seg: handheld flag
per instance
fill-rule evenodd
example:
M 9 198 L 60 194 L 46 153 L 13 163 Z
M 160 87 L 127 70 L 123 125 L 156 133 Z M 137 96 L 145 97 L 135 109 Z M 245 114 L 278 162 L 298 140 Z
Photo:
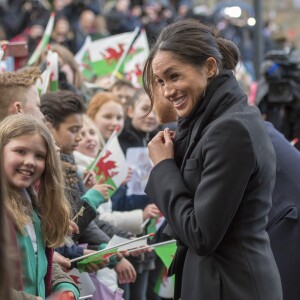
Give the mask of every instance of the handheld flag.
M 90 254 L 84 255 L 80 257 L 70 260 L 71 263 L 74 262 L 78 261 L 77 266 L 79 271 L 81 272 L 85 271 L 86 268 L 89 263 L 93 263 L 98 264 L 102 262 L 106 259 L 112 256 L 117 254 L 117 252 L 122 251 L 127 251 L 131 250 L 147 245 L 147 238 L 152 235 L 146 235 L 141 237 L 130 240 L 127 241 L 95 252 Z
M 153 233 L 154 234 L 156 233 L 163 223 L 165 219 L 163 215 L 161 213 L 154 218 L 151 218 L 146 226 L 146 230 L 147 234 Z
M 54 92 L 57 91 L 58 91 L 58 79 L 59 75 L 58 60 L 58 53 L 54 52 L 53 52 L 50 50 L 48 50 L 47 57 L 47 68 L 49 69 L 50 73 L 50 91 Z
M 83 75 L 83 77 L 90 80 L 91 79 L 95 76 L 95 73 L 91 64 L 91 60 L 90 59 L 88 50 L 92 42 L 91 36 L 87 36 L 84 43 L 77 53 L 76 52 L 75 59 L 78 64 L 80 70 Z
M 95 287 L 88 273 L 84 272 L 78 272 L 80 271 L 76 268 L 74 268 L 70 270 L 69 269 L 68 274 L 73 280 L 78 287 L 80 292 L 80 295 L 83 297 L 93 294 L 95 290 Z
M 40 56 L 43 50 L 48 44 L 50 40 L 54 25 L 55 18 L 55 14 L 53 11 L 51 14 L 42 38 L 37 47 L 28 61 L 27 64 L 29 66 L 33 65 L 38 59 Z
M 41 75 L 41 78 L 38 79 L 36 83 L 36 86 L 38 90 L 40 96 L 46 93 L 47 91 L 48 86 L 50 78 L 50 69 L 48 68 L 46 68 Z
M 91 263 L 99 264 L 102 262 L 106 259 L 116 254 L 118 250 L 118 249 L 116 246 L 115 248 L 107 249 L 102 250 L 82 260 L 81 260 L 77 263 L 77 267 L 80 272 L 84 272 L 85 271 L 88 264 Z
M 164 268 L 162 268 L 161 273 L 155 285 L 154 291 L 161 297 L 172 298 L 173 293 L 174 289 L 174 276 L 170 277 L 168 277 L 168 272 L 167 270 L 170 266 L 174 256 L 177 248 L 175 239 L 170 241 L 164 242 L 156 245 L 154 249 L 156 253 L 160 258 L 164 264 Z
M 145 30 L 141 30 L 140 34 L 136 40 L 133 45 L 135 49 L 140 49 L 138 50 L 136 55 L 129 57 L 126 61 L 124 67 L 124 73 L 126 74 L 126 78 L 132 83 L 134 87 L 139 88 L 143 87 L 142 86 L 142 76 L 143 72 L 144 64 L 149 54 L 149 47 L 147 38 Z
M 47 55 L 47 64 L 46 68 L 41 75 L 41 78 L 37 79 L 36 86 L 40 95 L 42 95 L 46 93 L 48 89 L 48 88 L 50 84 L 50 91 L 57 91 L 58 89 L 58 55 L 56 52 L 52 52 L 49 48 Z
M 173 259 L 174 256 L 177 248 L 175 240 L 171 240 L 169 241 L 160 243 L 152 246 L 155 246 L 154 249 L 156 253 L 161 259 L 166 267 L 167 268 L 169 268 Z
M 89 56 L 90 61 L 89 66 L 93 69 L 96 76 L 101 77 L 107 75 L 112 75 L 117 76 L 117 73 L 123 73 L 124 69 L 124 63 L 133 56 L 142 50 L 134 47 L 130 47 L 131 43 L 135 40 L 137 33 L 136 31 L 131 32 L 123 33 L 107 37 L 91 42 L 88 48 Z
M 114 189 L 109 191 L 109 196 L 111 197 L 127 176 L 127 171 L 128 169 L 125 157 L 119 143 L 117 135 L 117 130 L 115 130 L 105 145 L 102 150 L 93 162 L 88 168 L 88 171 L 93 170 L 96 174 L 96 180 L 98 181 L 102 175 L 105 179 L 104 183 L 111 185 Z M 84 180 L 86 183 L 87 177 Z
M 131 40 L 127 43 L 126 47 L 123 52 L 111 76 L 112 80 L 119 72 L 119 70 L 126 57 L 131 49 L 133 44 L 139 33 L 139 29 L 140 28 L 136 27 L 132 35 Z

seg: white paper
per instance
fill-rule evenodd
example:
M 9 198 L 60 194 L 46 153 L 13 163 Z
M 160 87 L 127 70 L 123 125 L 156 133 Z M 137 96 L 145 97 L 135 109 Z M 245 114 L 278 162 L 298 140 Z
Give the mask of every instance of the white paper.
M 126 154 L 126 159 L 128 166 L 132 168 L 133 173 L 132 178 L 127 184 L 128 188 L 127 191 L 127 195 L 145 195 L 144 190 L 146 186 L 150 173 L 153 167 L 153 165 L 149 157 L 148 153 L 148 149 L 145 147 L 135 147 L 131 148 L 128 148 Z

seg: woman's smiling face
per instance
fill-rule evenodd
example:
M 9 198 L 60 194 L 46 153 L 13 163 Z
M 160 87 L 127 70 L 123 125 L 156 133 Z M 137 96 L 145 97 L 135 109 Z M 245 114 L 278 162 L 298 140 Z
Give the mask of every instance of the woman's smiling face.
M 160 89 L 162 96 L 173 104 L 174 107 L 180 117 L 186 117 L 190 115 L 194 108 L 201 99 L 205 91 L 208 82 L 208 78 L 211 77 L 211 73 L 205 63 L 202 68 L 196 67 L 190 64 L 181 61 L 169 51 L 158 51 L 152 62 L 153 75 Z

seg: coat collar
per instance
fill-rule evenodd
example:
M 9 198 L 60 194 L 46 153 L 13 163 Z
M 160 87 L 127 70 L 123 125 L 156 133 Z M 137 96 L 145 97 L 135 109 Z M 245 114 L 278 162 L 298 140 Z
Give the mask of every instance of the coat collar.
M 199 101 L 199 105 L 192 114 L 192 118 L 189 117 L 179 123 L 189 127 L 189 132 L 187 136 L 187 147 L 181 165 L 181 171 L 183 170 L 186 160 L 190 155 L 191 152 L 201 137 L 206 126 L 223 114 L 226 110 L 234 104 L 240 101 L 247 101 L 247 97 L 239 85 L 232 71 L 225 71 L 219 75 L 208 85 L 204 98 Z

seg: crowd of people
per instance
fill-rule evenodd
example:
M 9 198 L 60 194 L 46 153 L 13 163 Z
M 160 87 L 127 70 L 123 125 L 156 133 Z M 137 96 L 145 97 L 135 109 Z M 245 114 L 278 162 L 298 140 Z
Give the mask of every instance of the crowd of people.
M 162 261 L 151 248 L 137 249 L 132 252 L 120 252 L 100 262 L 87 264 L 84 270 L 98 287 L 91 299 L 159 300 L 174 299 L 295 300 L 299 294 L 298 279 L 297 240 L 299 197 L 299 175 L 300 154 L 271 124 L 264 121 L 258 108 L 249 104 L 248 91 L 241 83 L 237 72 L 241 58 L 238 47 L 215 28 L 207 25 L 208 20 L 194 16 L 190 1 L 136 1 L 118 0 L 110 5 L 96 1 L 55 0 L 51 1 L 3 1 L 0 5 L 0 40 L 25 41 L 28 45 L 28 57 L 14 58 L 15 70 L 0 73 L 0 198 L 1 251 L 3 262 L 1 268 L 0 298 L 9 300 L 80 299 L 79 283 L 67 273 L 78 266 L 72 260 L 105 248 L 115 236 L 129 240 L 146 235 L 149 222 L 163 216 L 163 223 L 148 244 L 177 239 L 177 250 L 167 274 L 176 276 L 171 298 L 158 294 L 155 287 L 165 269 Z M 87 85 L 74 56 L 82 46 L 88 35 L 93 39 L 134 30 L 137 26 L 145 28 L 151 49 L 143 71 L 143 88 L 137 88 L 128 80 L 109 77 L 95 78 L 93 86 Z M 129 186 L 137 169 L 126 168 L 126 177 L 117 188 L 88 169 L 116 131 L 124 157 L 131 148 L 147 150 L 148 155 L 141 155 L 138 159 L 142 166 L 136 187 L 129 194 Z M 52 9 L 56 11 L 55 23 L 51 38 L 51 50 L 59 56 L 59 90 L 40 94 L 37 87 L 48 50 L 44 49 L 34 66 L 25 65 L 40 40 Z

